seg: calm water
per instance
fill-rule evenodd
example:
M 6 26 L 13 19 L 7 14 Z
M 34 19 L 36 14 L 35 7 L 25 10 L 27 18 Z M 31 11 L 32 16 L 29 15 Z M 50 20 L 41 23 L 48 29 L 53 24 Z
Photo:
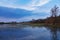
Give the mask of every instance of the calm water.
M 3 24 L 1 25 L 0 26 L 0 40 L 60 40 L 60 28 L 56 27 L 51 27 L 39 26 L 34 26 L 24 25 L 18 24 L 14 25 L 8 24 Z

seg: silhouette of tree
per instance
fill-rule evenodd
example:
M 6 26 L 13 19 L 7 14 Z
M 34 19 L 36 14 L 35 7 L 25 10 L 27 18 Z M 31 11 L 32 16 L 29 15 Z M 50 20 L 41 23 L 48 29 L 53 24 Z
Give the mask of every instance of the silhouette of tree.
M 51 9 L 52 17 L 56 17 L 58 13 L 59 7 L 57 7 L 56 5 Z
M 53 20 L 53 23 L 55 26 L 56 22 L 57 19 L 56 18 L 58 13 L 59 7 L 58 7 L 55 5 L 51 10 L 52 16 L 51 14 L 52 19 L 50 20 Z

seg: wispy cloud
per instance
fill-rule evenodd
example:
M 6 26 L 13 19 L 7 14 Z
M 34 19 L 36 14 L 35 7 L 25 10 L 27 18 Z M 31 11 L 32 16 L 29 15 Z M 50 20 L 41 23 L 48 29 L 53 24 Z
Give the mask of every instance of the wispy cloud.
M 37 20 L 38 19 L 44 19 L 50 15 L 43 16 L 35 15 L 30 15 L 32 16 L 27 16 L 19 18 L 12 18 L 0 17 L 0 22 L 13 22 L 11 21 L 16 22 L 14 21 L 20 22 L 29 21 L 33 19 Z
M 27 3 L 27 4 L 20 5 L 24 2 L 24 0 L 22 3 L 18 3 L 17 0 L 3 0 L 1 1 L 0 2 L 0 6 L 2 6 L 14 8 L 19 8 L 29 10 L 35 10 L 36 8 L 36 6 L 42 6 L 47 3 L 51 1 L 49 0 L 31 0 L 28 4 L 28 0 Z
M 17 19 L 12 18 L 0 17 L 0 22 L 8 22 L 17 21 Z
M 17 19 L 21 22 L 24 21 L 29 21 L 33 19 L 37 20 L 38 19 L 45 19 L 46 17 L 50 17 L 48 15 L 44 16 L 34 15 L 30 15 L 32 16 L 28 16 Z
M 28 11 L 30 11 L 34 13 L 31 13 L 32 15 L 29 16 L 26 16 L 26 15 L 23 17 L 23 14 L 22 17 L 20 17 L 21 16 L 21 14 L 19 15 L 20 18 L 17 18 L 15 17 L 15 18 L 13 18 L 11 17 L 11 18 L 5 18 L 5 17 L 2 17 L 0 16 L 0 21 L 4 21 L 5 23 L 6 21 L 17 21 L 18 20 L 18 21 L 28 21 L 33 19 L 40 19 L 40 18 L 45 18 L 49 16 L 50 10 L 56 3 L 58 6 L 60 6 L 60 2 L 59 2 L 60 0 L 0 0 L 0 6 L 3 6 L 3 7 L 8 7 L 8 8 L 18 8 L 18 9 L 23 9 Z M 44 16 L 44 14 L 48 14 L 48 15 Z M 13 15 L 16 15 L 15 13 Z M 40 15 L 38 16 L 38 14 Z M 42 16 L 40 14 L 42 14 Z M 28 14 L 29 15 L 30 13 Z M 12 14 L 10 16 L 12 15 Z M 7 19 L 9 19 L 7 20 Z M 9 13 L 8 13 L 9 14 Z M 24 14 L 24 13 L 23 13 Z M 26 13 L 25 13 L 26 14 Z M 6 15 L 5 15 L 6 16 Z M 17 16 L 18 16 L 18 15 Z
M 52 0 L 33 0 L 32 2 L 32 6 L 41 6 L 51 1 Z

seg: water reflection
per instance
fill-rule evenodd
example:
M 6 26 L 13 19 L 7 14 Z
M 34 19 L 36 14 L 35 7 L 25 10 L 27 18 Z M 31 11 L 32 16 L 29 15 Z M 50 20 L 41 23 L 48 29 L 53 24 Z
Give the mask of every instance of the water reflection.
M 60 27 L 58 26 L 48 26 L 48 27 L 50 30 L 52 36 L 51 40 L 60 40 L 60 33 L 59 34 L 58 36 L 58 32 L 60 32 L 60 31 Z
M 13 24 L 15 25 L 9 24 L 2 24 L 4 25 L 0 25 L 0 40 L 60 40 L 60 28 L 56 26 L 32 26 L 19 24 Z
M 55 26 L 51 28 L 52 38 L 52 40 L 58 40 L 57 37 L 57 27 Z

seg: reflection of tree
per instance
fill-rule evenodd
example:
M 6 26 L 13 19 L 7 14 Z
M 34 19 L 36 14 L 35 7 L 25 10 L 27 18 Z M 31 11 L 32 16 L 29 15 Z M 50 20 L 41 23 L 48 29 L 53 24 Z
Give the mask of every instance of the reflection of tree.
M 52 36 L 52 40 L 58 40 L 57 37 L 57 27 L 55 26 L 51 27 L 50 28 Z
M 58 28 L 54 27 L 51 29 L 52 35 L 52 40 L 57 40 L 57 29 Z

